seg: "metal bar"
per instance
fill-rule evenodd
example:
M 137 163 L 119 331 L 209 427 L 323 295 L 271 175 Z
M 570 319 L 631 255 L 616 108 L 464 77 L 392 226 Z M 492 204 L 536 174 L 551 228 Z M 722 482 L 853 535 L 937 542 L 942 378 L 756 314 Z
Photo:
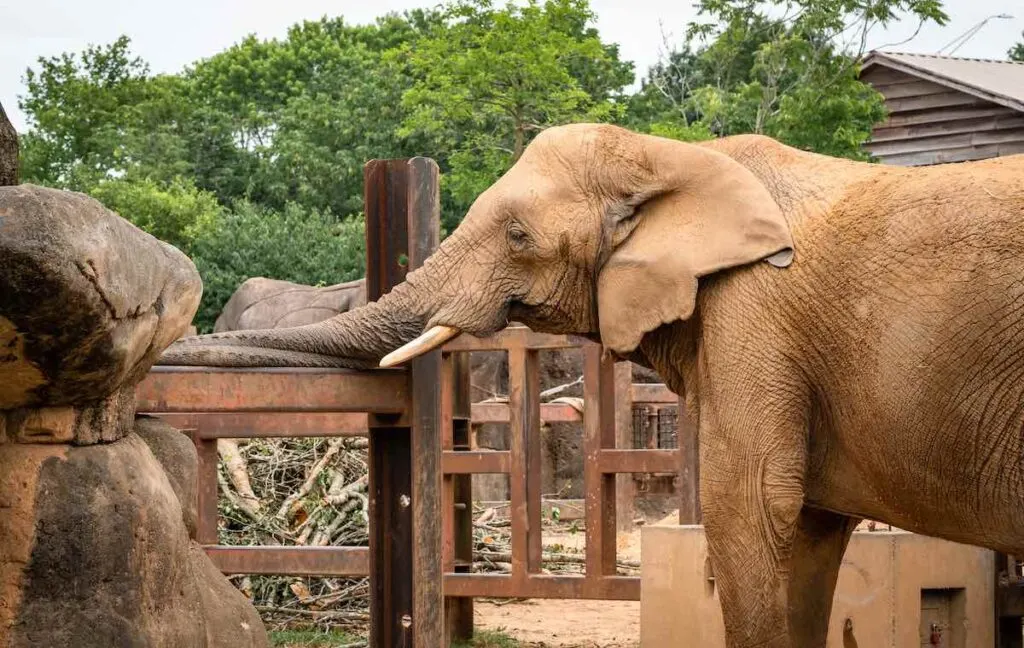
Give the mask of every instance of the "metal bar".
M 509 408 L 511 420 L 511 474 L 510 478 L 512 531 L 512 576 L 522 578 L 528 573 L 538 573 L 542 567 L 541 508 L 541 479 L 539 383 L 539 351 L 521 347 L 509 351 Z
M 364 200 L 366 231 L 367 301 L 375 301 L 403 281 L 408 270 L 409 236 L 407 216 L 408 160 L 402 159 L 371 160 L 364 167 Z
M 632 384 L 627 393 L 631 402 L 642 404 L 676 404 L 678 397 L 666 387 L 660 384 Z M 509 422 L 508 404 L 503 402 L 485 402 L 472 403 L 472 419 L 474 423 L 505 423 Z M 541 403 L 541 420 L 549 423 L 572 422 L 582 422 L 582 415 L 570 405 L 565 403 Z M 618 363 L 624 366 L 629 367 L 628 363 Z
M 614 366 L 614 405 L 615 447 L 623 449 L 631 448 L 633 423 L 632 416 L 632 362 L 617 362 Z M 634 508 L 634 483 L 632 477 L 615 480 L 616 518 L 618 531 L 629 532 L 633 530 Z M 620 450 L 616 451 L 603 451 L 600 457 L 603 466 L 608 456 L 607 452 L 621 452 L 629 450 Z M 603 473 L 612 472 L 602 469 Z
M 602 473 L 600 469 L 600 458 L 603 448 L 614 448 L 615 440 L 614 399 L 614 364 L 612 360 L 602 358 L 602 350 L 597 344 L 584 349 L 584 481 L 586 520 L 586 567 L 588 576 L 607 576 L 615 573 L 616 545 L 615 475 Z
M 454 516 L 452 533 L 455 564 L 453 569 L 444 568 L 445 572 L 468 572 L 472 565 L 474 540 L 473 535 L 473 516 L 472 475 L 467 474 L 445 476 L 452 485 L 453 512 Z M 470 357 L 468 353 L 455 353 L 447 356 L 451 364 L 451 442 L 456 454 L 462 454 L 470 450 L 470 417 L 471 411 L 470 396 Z M 474 633 L 474 603 L 472 597 L 457 597 L 445 596 L 445 615 L 448 643 L 469 641 Z
M 508 474 L 512 472 L 512 457 L 510 451 L 444 451 L 442 464 L 444 473 L 452 475 L 495 474 Z
M 681 396 L 678 400 L 677 433 L 679 456 L 679 482 L 677 491 L 680 499 L 679 520 L 682 525 L 693 525 L 701 523 L 701 517 L 699 487 L 700 464 L 699 457 L 699 439 L 698 428 L 686 411 L 684 400 Z
M 441 438 L 443 422 L 441 411 L 442 352 L 438 349 L 414 359 L 410 365 L 412 425 L 411 434 L 412 511 L 413 521 L 412 571 L 408 576 L 412 581 L 413 596 L 412 629 L 412 648 L 433 648 L 442 646 L 446 636 L 441 558 L 443 551 L 442 526 L 442 491 Z M 439 167 L 433 160 L 417 157 L 409 161 L 407 168 L 409 174 L 407 199 L 408 239 L 408 260 L 410 269 L 418 269 L 439 246 L 440 229 Z
M 397 414 L 404 412 L 408 391 L 405 372 L 400 370 L 385 370 L 362 372 L 338 369 L 267 368 L 251 369 L 158 366 L 153 368 L 136 389 L 136 411 L 143 412 L 184 413 L 201 412 L 362 412 Z
M 181 411 L 171 412 L 138 410 L 139 412 L 161 417 L 171 425 L 178 428 L 200 426 L 202 438 L 275 438 L 363 436 L 367 433 L 367 414 L 363 412 L 279 411 L 219 412 Z M 471 417 L 474 423 L 509 423 L 509 404 L 502 402 L 478 402 L 471 405 Z M 582 415 L 568 403 L 541 403 L 541 421 L 549 423 L 582 422 Z M 661 385 L 633 384 L 631 396 L 648 400 L 633 400 L 639 403 L 661 403 L 659 390 L 650 388 L 662 387 L 665 394 L 670 395 L 674 404 L 678 398 Z M 393 424 L 402 425 L 405 421 L 397 418 Z
M 408 426 L 378 426 L 377 418 L 371 417 L 369 463 L 370 522 L 369 528 L 370 576 L 370 647 L 375 648 L 411 647 L 412 643 L 411 626 L 413 599 L 412 585 L 411 436 Z M 364 167 L 364 175 L 367 251 L 367 300 L 375 301 L 403 280 L 408 266 L 409 239 L 407 190 L 408 168 L 405 160 L 373 160 Z M 406 371 L 401 371 L 404 393 L 400 401 L 403 407 L 408 406 L 411 396 Z
M 198 430 L 192 430 L 189 435 L 192 439 L 197 451 L 197 516 L 196 541 L 205 545 L 214 545 L 219 542 L 218 533 L 218 499 L 219 493 L 217 477 L 219 457 L 216 440 L 207 440 L 201 438 Z
M 442 421 L 440 409 L 441 363 L 441 350 L 435 350 L 411 361 L 410 375 L 413 390 L 411 443 L 412 551 L 412 571 L 407 575 L 412 581 L 412 647 L 442 646 L 445 630 L 443 614 L 444 607 L 441 558 L 443 553 L 442 526 L 442 496 L 441 433 Z
M 442 362 L 441 406 L 442 425 L 441 430 L 441 439 L 443 478 L 442 488 L 443 506 L 443 531 L 442 571 L 447 572 L 454 572 L 455 558 L 455 490 L 452 472 L 446 469 L 449 456 L 454 454 L 454 393 L 455 389 L 454 362 L 452 355 L 444 354 Z
M 494 351 L 528 347 L 536 350 L 547 349 L 575 348 L 594 343 L 583 338 L 575 336 L 546 334 L 534 332 L 522 325 L 514 325 L 506 328 L 494 335 L 486 338 L 478 338 L 467 334 L 463 334 L 443 346 L 446 352 Z
M 368 415 L 364 413 L 340 413 L 326 412 L 304 413 L 253 412 L 239 413 L 177 413 L 147 412 L 160 418 L 176 429 L 197 428 L 200 439 L 237 438 L 288 438 L 311 437 L 343 437 L 366 436 L 368 429 Z
M 504 402 L 479 402 L 471 404 L 472 421 L 477 424 L 492 423 L 506 423 L 510 422 L 509 404 Z M 550 423 L 573 422 L 582 422 L 582 416 L 577 410 L 567 403 L 543 403 L 540 407 L 540 417 L 542 421 Z
M 369 574 L 369 549 L 364 547 L 226 546 L 208 545 L 202 548 L 220 571 L 225 574 L 254 574 L 310 576 L 363 577 Z
M 402 618 L 412 614 L 412 595 L 411 582 L 412 566 L 411 489 L 409 429 L 405 427 L 391 428 L 371 428 L 369 451 L 370 468 L 369 479 L 370 507 L 369 541 L 371 600 L 371 647 L 380 648 L 401 645 L 400 641 L 407 640 L 402 625 Z
M 446 595 L 453 596 L 512 598 L 598 599 L 603 600 L 640 600 L 640 578 L 621 576 L 589 577 L 577 576 L 556 576 L 535 574 L 519 579 L 507 575 L 446 573 L 443 578 Z
M 641 474 L 651 473 L 675 474 L 678 469 L 680 459 L 678 450 L 655 450 L 647 449 L 633 450 L 603 449 L 598 454 L 598 469 L 602 474 L 633 473 Z
M 659 383 L 634 383 L 631 387 L 631 399 L 634 403 L 643 404 L 676 404 L 680 397 L 670 390 L 665 384 Z

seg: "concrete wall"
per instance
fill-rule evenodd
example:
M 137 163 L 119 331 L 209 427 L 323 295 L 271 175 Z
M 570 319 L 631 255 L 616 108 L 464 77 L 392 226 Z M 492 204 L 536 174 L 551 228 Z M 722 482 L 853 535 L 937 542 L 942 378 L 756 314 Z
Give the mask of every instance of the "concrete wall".
M 939 623 L 942 633 L 941 648 L 977 648 L 994 645 L 994 553 L 982 549 L 900 531 L 856 531 L 843 560 L 831 618 L 827 648 L 903 648 L 933 645 L 921 633 L 934 621 Z M 708 580 L 707 549 L 703 528 L 690 526 L 650 526 L 642 530 L 641 648 L 669 648 L 675 646 L 700 646 L 704 648 L 725 648 L 720 602 L 713 581 Z

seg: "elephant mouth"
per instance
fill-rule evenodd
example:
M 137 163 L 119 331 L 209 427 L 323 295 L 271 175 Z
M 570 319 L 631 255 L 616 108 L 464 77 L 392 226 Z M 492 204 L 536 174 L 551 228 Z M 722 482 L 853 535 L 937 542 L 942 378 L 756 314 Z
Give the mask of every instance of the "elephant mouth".
M 479 337 L 484 337 L 494 334 L 509 324 L 509 316 L 515 309 L 515 301 L 509 300 L 504 303 L 491 318 L 491 322 L 484 326 L 445 324 L 438 323 L 449 318 L 435 316 L 433 324 L 427 326 L 423 333 L 412 340 L 384 356 L 378 365 L 382 368 L 390 368 L 403 364 L 440 347 L 464 332 Z

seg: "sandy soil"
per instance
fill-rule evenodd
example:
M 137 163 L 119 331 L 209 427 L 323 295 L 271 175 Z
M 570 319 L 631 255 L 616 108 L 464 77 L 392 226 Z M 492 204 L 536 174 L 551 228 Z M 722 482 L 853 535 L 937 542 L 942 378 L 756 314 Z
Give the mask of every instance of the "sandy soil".
M 480 601 L 473 606 L 476 628 L 501 631 L 521 641 L 538 646 L 565 648 L 635 648 L 639 645 L 640 626 L 640 611 L 639 602 L 631 601 L 540 600 L 536 599 L 502 605 Z
M 478 628 L 502 631 L 519 640 L 538 647 L 565 648 L 635 648 L 639 645 L 640 631 L 640 604 L 636 601 L 532 600 L 498 604 L 478 600 L 474 607 L 475 624 Z M 544 546 L 560 545 L 568 550 L 583 551 L 585 544 L 584 533 L 544 533 Z M 640 528 L 631 533 L 619 535 L 617 542 L 619 559 L 640 561 Z M 672 522 L 679 513 L 674 512 L 665 517 L 666 522 Z

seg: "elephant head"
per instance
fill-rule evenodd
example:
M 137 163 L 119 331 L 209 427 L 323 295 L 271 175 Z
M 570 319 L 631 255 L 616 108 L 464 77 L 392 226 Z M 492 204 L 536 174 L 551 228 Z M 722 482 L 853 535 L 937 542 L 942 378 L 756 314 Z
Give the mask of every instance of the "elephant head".
M 551 128 L 538 135 L 511 169 L 477 198 L 460 226 L 423 265 L 379 301 L 315 324 L 277 330 L 228 332 L 182 339 L 166 352 L 161 363 L 233 366 L 370 366 L 383 358 L 387 367 L 441 345 L 462 331 L 480 337 L 493 334 L 514 319 L 538 331 L 577 334 L 599 339 L 606 348 L 621 356 L 635 350 L 644 334 L 666 323 L 689 318 L 695 307 L 699 277 L 769 258 L 784 266 L 794 247 L 785 219 L 764 185 L 744 166 L 710 147 L 639 134 L 611 125 L 579 124 Z

